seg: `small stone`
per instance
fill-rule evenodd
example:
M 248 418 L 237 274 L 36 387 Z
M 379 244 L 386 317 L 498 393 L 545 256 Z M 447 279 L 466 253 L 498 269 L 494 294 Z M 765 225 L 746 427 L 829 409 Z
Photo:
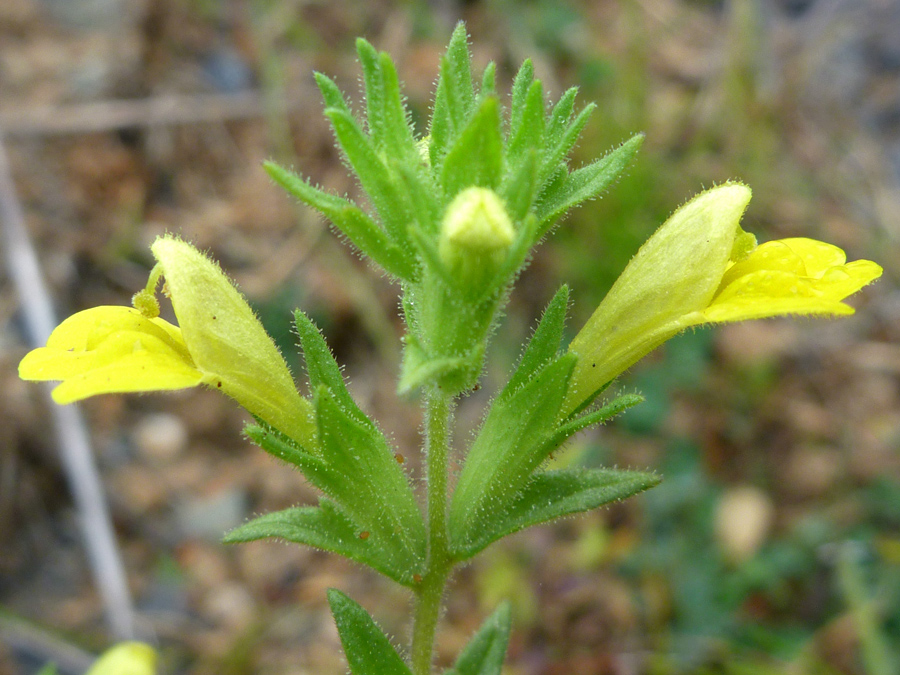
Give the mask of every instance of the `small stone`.
M 242 630 L 248 627 L 256 618 L 257 614 L 256 601 L 246 587 L 239 583 L 232 581 L 209 590 L 202 601 L 202 609 L 207 618 L 216 624 L 235 630 Z
M 724 493 L 717 506 L 715 517 L 715 534 L 722 552 L 730 562 L 737 564 L 747 560 L 757 553 L 764 542 L 771 527 L 774 515 L 774 508 L 768 495 L 758 488 L 750 486 L 737 486 L 729 489 Z
M 817 498 L 830 492 L 840 478 L 844 470 L 843 463 L 839 452 L 835 449 L 823 446 L 814 445 L 798 447 L 789 454 L 787 463 L 784 469 L 784 475 L 786 486 L 793 496 L 803 498 Z
M 245 491 L 235 488 L 227 488 L 209 495 L 199 495 L 186 500 L 176 506 L 175 515 L 179 530 L 183 536 L 211 541 L 219 541 L 225 533 L 243 523 L 248 515 L 248 499 Z
M 180 456 L 188 447 L 189 436 L 186 427 L 179 417 L 166 413 L 147 415 L 138 423 L 133 432 L 134 443 L 143 458 L 153 463 L 168 463 Z

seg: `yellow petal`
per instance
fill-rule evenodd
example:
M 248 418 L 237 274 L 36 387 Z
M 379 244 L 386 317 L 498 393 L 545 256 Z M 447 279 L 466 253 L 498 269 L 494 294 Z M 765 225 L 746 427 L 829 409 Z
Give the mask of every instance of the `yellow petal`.
M 852 307 L 839 301 L 849 293 L 839 292 L 826 292 L 830 289 L 817 280 L 801 278 L 789 273 L 773 271 L 759 271 L 745 276 L 732 283 L 702 314 L 703 320 L 697 322 L 720 323 L 787 315 L 851 315 L 854 311 Z M 831 275 L 842 277 L 836 286 L 845 286 L 850 278 L 837 267 Z
M 79 312 L 66 319 L 52 332 L 47 342 L 47 347 L 65 350 L 83 351 L 92 349 L 110 335 L 120 331 L 134 331 L 154 335 L 167 344 L 186 359 L 191 358 L 179 328 L 159 318 L 149 319 L 133 308 L 121 306 L 101 306 Z
M 52 393 L 53 399 L 60 404 L 70 403 L 100 394 L 177 390 L 197 386 L 203 382 L 204 377 L 202 373 L 186 365 L 183 360 L 140 349 L 108 364 L 99 366 L 65 379 Z
M 794 253 L 802 259 L 806 270 L 806 276 L 817 277 L 827 269 L 846 264 L 846 254 L 842 249 L 834 245 L 817 240 L 806 238 L 786 238 L 788 239 L 777 240 L 769 243 L 779 243 L 790 248 Z
M 62 384 L 53 391 L 54 400 L 60 403 L 71 403 L 97 394 L 181 389 L 199 384 L 204 375 L 195 368 L 177 327 L 159 319 L 147 319 L 134 309 L 123 307 L 98 307 L 75 314 L 57 327 L 50 336 L 47 347 L 36 349 L 26 355 L 19 366 L 19 377 L 30 380 L 63 380 Z

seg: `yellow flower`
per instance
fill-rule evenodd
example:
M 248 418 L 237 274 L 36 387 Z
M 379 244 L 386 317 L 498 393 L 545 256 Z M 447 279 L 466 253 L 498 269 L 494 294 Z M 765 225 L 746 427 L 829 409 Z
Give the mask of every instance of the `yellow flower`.
M 567 415 L 592 400 L 597 391 L 658 346 L 689 326 L 789 315 L 850 315 L 855 310 L 841 301 L 881 276 L 882 268 L 867 259 L 848 263 L 842 249 L 819 241 L 799 238 L 774 241 L 756 246 L 754 237 L 742 231 L 738 224 L 752 194 L 747 186 L 731 183 L 701 193 L 676 211 L 642 247 L 569 347 L 579 358 L 571 379 L 563 411 Z
M 102 306 L 80 312 L 67 319 L 54 330 L 45 347 L 33 350 L 20 362 L 19 376 L 27 380 L 62 380 L 53 391 L 54 401 L 65 404 L 103 393 L 175 390 L 204 384 L 222 391 L 255 415 L 310 448 L 315 440 L 311 403 L 299 395 L 284 360 L 243 297 L 214 262 L 187 243 L 167 235 L 156 240 L 151 249 L 159 263 L 151 274 L 147 289 L 136 294 L 134 304 L 139 309 L 116 306 Z M 165 291 L 170 297 L 179 326 L 157 317 L 158 307 L 153 294 L 160 276 L 165 277 Z
M 105 651 L 94 663 L 85 675 L 154 675 L 156 671 L 157 656 L 155 651 L 146 644 L 132 641 L 120 643 Z

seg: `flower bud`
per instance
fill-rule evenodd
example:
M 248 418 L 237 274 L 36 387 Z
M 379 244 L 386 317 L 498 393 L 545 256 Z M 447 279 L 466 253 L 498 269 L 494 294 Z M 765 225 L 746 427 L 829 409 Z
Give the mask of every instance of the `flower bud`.
M 514 241 L 515 231 L 501 199 L 493 190 L 479 187 L 470 187 L 460 192 L 448 206 L 443 222 L 439 242 L 439 254 L 442 261 L 461 286 L 475 290 L 483 288 L 492 278 L 506 259 L 507 253 Z

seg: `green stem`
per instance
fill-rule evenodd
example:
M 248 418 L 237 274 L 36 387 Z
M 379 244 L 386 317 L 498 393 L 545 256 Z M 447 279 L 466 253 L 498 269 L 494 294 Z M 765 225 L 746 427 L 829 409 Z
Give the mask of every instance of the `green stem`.
M 430 675 L 433 649 L 444 589 L 452 566 L 450 557 L 447 530 L 448 453 L 450 436 L 450 421 L 452 413 L 452 398 L 436 388 L 430 394 L 427 401 L 426 438 L 427 509 L 429 541 L 429 556 L 427 570 L 416 592 L 412 647 L 412 669 L 415 675 Z

